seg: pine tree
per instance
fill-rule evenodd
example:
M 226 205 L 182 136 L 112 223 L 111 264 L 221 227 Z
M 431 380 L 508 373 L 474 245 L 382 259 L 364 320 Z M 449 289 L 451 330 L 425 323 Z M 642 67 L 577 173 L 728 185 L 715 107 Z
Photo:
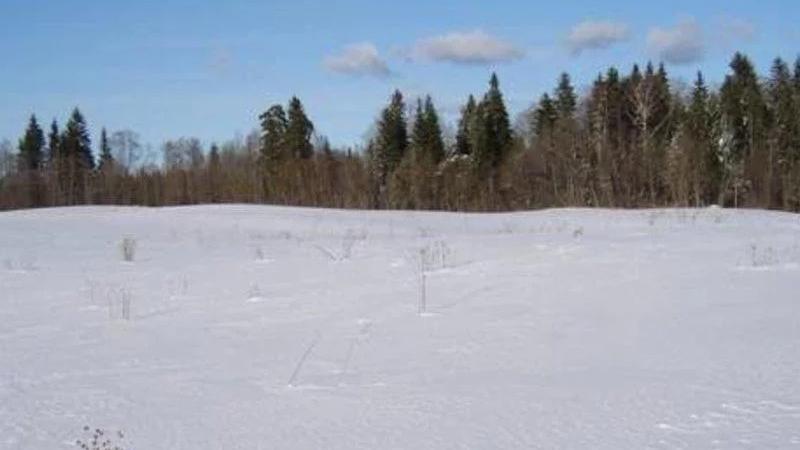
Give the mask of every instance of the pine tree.
M 560 75 L 558 85 L 555 92 L 555 101 L 559 116 L 562 118 L 572 118 L 576 112 L 577 102 L 577 96 L 573 87 L 568 73 L 565 72 Z
M 214 167 L 219 167 L 221 162 L 220 157 L 219 148 L 216 143 L 212 143 L 209 153 L 209 166 Z
M 436 165 L 444 159 L 444 146 L 441 129 L 439 123 L 439 118 L 431 97 L 426 96 L 424 103 L 418 99 L 411 141 L 417 162 L 427 164 L 432 164 Z
M 541 98 L 536 109 L 534 110 L 531 125 L 535 135 L 540 140 L 545 140 L 550 141 L 552 138 L 552 134 L 556 123 L 561 113 L 559 100 L 553 101 L 549 94 L 545 93 Z
M 50 131 L 48 135 L 48 161 L 52 168 L 55 166 L 60 156 L 61 148 L 61 137 L 57 122 L 55 118 L 51 123 Z
M 409 145 L 405 112 L 405 105 L 402 93 L 397 89 L 393 94 L 389 104 L 382 112 L 377 125 L 377 134 L 375 140 L 375 164 L 379 186 L 385 188 L 389 176 L 398 167 L 404 156 Z
M 306 115 L 301 101 L 296 97 L 292 97 L 289 103 L 287 114 L 288 118 L 285 136 L 285 143 L 294 158 L 298 158 L 307 159 L 313 157 L 313 146 L 311 142 L 311 137 L 314 130 L 313 124 Z
M 655 79 L 655 104 L 653 122 L 658 129 L 654 132 L 657 145 L 665 146 L 674 133 L 676 127 L 677 121 L 671 118 L 674 100 L 680 100 L 678 96 L 673 97 L 670 88 L 669 78 L 663 63 L 660 63 Z
M 87 171 L 94 169 L 95 163 L 91 148 L 91 141 L 87 125 L 83 115 L 78 108 L 74 108 L 61 139 L 64 146 L 65 156 L 69 158 L 74 158 L 81 170 Z
M 37 121 L 35 115 L 31 115 L 29 122 L 23 138 L 19 141 L 19 161 L 17 166 L 18 170 L 25 172 L 38 170 L 42 167 L 44 156 L 45 139 L 44 134 Z
M 208 170 L 209 198 L 212 203 L 216 203 L 220 201 L 221 197 L 220 189 L 221 179 L 221 174 L 222 166 L 220 156 L 219 149 L 216 143 L 212 143 L 209 154 L 208 163 Z
M 61 155 L 63 170 L 60 175 L 62 190 L 66 197 L 65 199 L 68 204 L 84 203 L 89 200 L 88 195 L 89 176 L 95 165 L 91 147 L 91 142 L 87 125 L 85 120 L 79 109 L 75 107 L 60 138 Z
M 493 73 L 490 80 L 490 87 L 477 109 L 473 123 L 477 125 L 475 132 L 477 139 L 473 140 L 474 150 L 474 162 L 480 174 L 493 176 L 495 171 L 510 151 L 512 143 L 512 135 L 509 118 L 499 86 L 497 75 Z
M 279 104 L 275 104 L 259 116 L 261 123 L 261 142 L 260 155 L 263 166 L 270 170 L 275 169 L 274 164 L 286 158 L 286 135 L 288 127 L 288 121 L 283 107 Z
M 718 201 L 720 186 L 723 180 L 723 169 L 716 136 L 714 131 L 716 118 L 712 109 L 711 98 L 702 73 L 698 72 L 692 91 L 689 105 L 683 121 L 683 132 L 686 137 L 685 143 L 688 147 L 689 161 L 689 168 L 692 172 L 690 177 L 696 204 L 708 204 Z
M 436 180 L 436 170 L 439 164 L 444 158 L 444 148 L 438 116 L 430 96 L 426 96 L 424 102 L 418 98 L 415 110 L 410 144 L 411 158 L 406 157 L 393 178 L 391 202 L 393 206 L 417 208 L 433 208 L 437 205 L 435 192 Z
M 800 56 L 798 56 L 795 62 L 794 69 L 794 75 L 793 77 L 794 87 L 797 95 L 800 95 Z
M 472 123 L 476 108 L 476 103 L 474 98 L 471 94 L 468 98 L 467 102 L 461 111 L 461 117 L 459 118 L 458 127 L 456 138 L 456 154 L 461 155 L 470 155 L 472 152 L 472 146 L 470 140 L 470 127 Z
M 100 147 L 100 157 L 98 170 L 103 171 L 112 170 L 114 163 L 114 159 L 112 154 L 110 145 L 108 139 L 107 133 L 105 128 L 102 128 L 101 132 Z
M 776 164 L 781 176 L 781 185 L 779 189 L 784 207 L 789 207 L 791 184 L 790 177 L 794 168 L 800 160 L 800 122 L 797 117 L 800 110 L 797 105 L 798 100 L 793 83 L 792 74 L 787 64 L 782 59 L 778 58 L 773 62 L 768 87 L 768 97 L 772 123 L 770 138 L 771 147 L 776 151 Z
M 769 191 L 767 181 L 770 163 L 766 149 L 767 109 L 754 67 L 748 58 L 740 53 L 736 53 L 730 64 L 732 73 L 727 75 L 720 92 L 722 110 L 726 127 L 725 131 L 726 141 L 725 157 L 727 169 L 731 175 L 731 182 L 734 192 L 734 204 L 738 205 L 741 192 L 752 188 L 762 204 L 769 203 Z

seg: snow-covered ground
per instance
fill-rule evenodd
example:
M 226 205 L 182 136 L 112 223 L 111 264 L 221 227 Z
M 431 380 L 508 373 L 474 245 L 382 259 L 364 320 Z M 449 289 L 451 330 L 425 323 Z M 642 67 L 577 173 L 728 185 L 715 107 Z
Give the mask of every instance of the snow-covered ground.
M 783 213 L 711 209 L 626 211 L 558 210 L 498 215 L 344 211 L 232 205 L 158 209 L 91 207 L 0 213 L 0 449 L 73 449 L 84 425 L 125 432 L 124 445 L 128 449 L 577 448 L 800 448 L 800 217 Z M 136 244 L 133 261 L 124 262 L 119 245 L 126 237 Z M 423 266 L 427 307 L 419 313 Z

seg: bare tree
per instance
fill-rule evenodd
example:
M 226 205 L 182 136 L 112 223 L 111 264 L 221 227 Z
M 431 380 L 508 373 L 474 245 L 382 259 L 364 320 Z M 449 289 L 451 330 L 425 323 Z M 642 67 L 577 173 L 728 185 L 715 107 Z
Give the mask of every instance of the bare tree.
M 6 139 L 0 141 L 0 179 L 4 178 L 5 176 L 10 175 L 15 172 L 15 160 L 16 160 L 13 147 L 10 141 Z
M 109 140 L 109 144 L 111 148 L 115 160 L 119 166 L 129 171 L 133 170 L 140 161 L 143 155 L 142 148 L 139 136 L 136 132 L 126 129 L 113 132 Z
M 644 175 L 646 180 L 651 202 L 655 204 L 664 167 L 663 149 L 657 139 L 668 125 L 672 111 L 659 111 L 658 109 L 664 106 L 664 102 L 669 100 L 662 97 L 663 92 L 658 84 L 659 80 L 656 76 L 650 74 L 637 82 L 628 93 L 628 100 L 631 106 L 630 117 L 638 132 L 639 155 L 644 159 Z

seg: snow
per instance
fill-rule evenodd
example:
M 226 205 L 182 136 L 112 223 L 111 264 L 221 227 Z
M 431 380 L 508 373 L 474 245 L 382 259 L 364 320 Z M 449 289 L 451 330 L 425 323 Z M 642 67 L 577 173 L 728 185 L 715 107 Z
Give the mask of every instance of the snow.
M 800 440 L 800 217 L 784 213 L 725 209 L 617 211 L 572 209 L 493 215 L 407 212 L 371 212 L 230 205 L 171 208 L 81 207 L 0 213 L 0 449 L 73 449 L 85 426 L 124 431 L 125 448 L 219 449 L 488 448 L 799 448 Z M 137 242 L 133 261 L 123 262 L 120 244 L 127 236 Z M 426 308 L 420 315 L 419 300 L 424 275 Z

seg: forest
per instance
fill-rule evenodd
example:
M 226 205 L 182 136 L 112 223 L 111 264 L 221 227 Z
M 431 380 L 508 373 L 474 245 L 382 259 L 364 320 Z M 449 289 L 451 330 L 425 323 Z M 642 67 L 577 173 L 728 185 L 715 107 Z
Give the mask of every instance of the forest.
M 54 119 L 48 126 L 32 115 L 16 147 L 7 140 L 0 145 L 0 209 L 96 204 L 158 206 L 209 203 L 257 203 L 340 208 L 475 211 L 503 211 L 558 207 L 600 207 L 629 208 L 714 205 L 799 211 L 800 207 L 800 57 L 793 66 L 778 57 L 765 75 L 760 75 L 747 55 L 735 53 L 726 76 L 715 88 L 699 72 L 690 86 L 671 79 L 664 65 L 634 65 L 625 73 L 613 67 L 601 73 L 581 96 L 566 72 L 559 77 L 552 92 L 543 94 L 518 118 L 510 118 L 497 75 L 492 74 L 486 93 L 467 96 L 452 133 L 446 133 L 432 96 L 410 99 L 395 90 L 376 119 L 372 135 L 358 148 L 333 148 L 312 122 L 298 97 L 269 107 L 258 117 L 260 128 L 247 136 L 205 148 L 197 138 L 182 138 L 162 143 L 158 158 L 143 158 L 144 149 L 137 134 L 131 130 L 103 131 L 94 140 L 88 131 L 87 118 L 75 107 L 63 127 Z

